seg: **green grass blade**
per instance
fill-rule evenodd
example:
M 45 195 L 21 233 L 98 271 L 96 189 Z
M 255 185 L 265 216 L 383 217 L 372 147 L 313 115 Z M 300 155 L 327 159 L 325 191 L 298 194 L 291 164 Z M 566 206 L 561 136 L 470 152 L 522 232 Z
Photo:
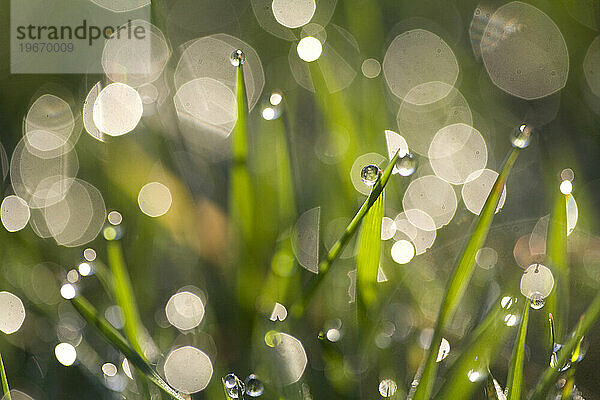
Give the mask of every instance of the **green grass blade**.
M 344 249 L 360 225 L 363 219 L 382 193 L 389 180 L 394 166 L 399 157 L 397 152 L 384 170 L 381 176 L 373 188 L 370 194 L 347 227 L 342 235 L 331 248 L 324 261 L 319 264 L 319 273 L 308 290 L 304 292 L 302 298 L 293 305 L 291 310 L 294 317 L 301 317 L 317 289 L 329 270 L 330 267 Z
M 10 390 L 9 387 L 5 370 L 1 354 L 0 355 L 0 378 L 2 386 L 3 396 L 2 398 L 5 400 L 11 400 Z
M 86 321 L 88 323 L 96 328 L 107 340 L 111 344 L 125 355 L 125 356 L 137 369 L 140 372 L 157 385 L 160 389 L 173 398 L 179 400 L 185 400 L 185 398 L 175 390 L 168 385 L 162 378 L 147 362 L 127 341 L 95 308 L 95 307 L 84 298 L 79 295 L 70 301 L 74 307 Z
M 566 196 L 559 192 L 555 195 L 555 200 L 548 229 L 547 242 L 547 266 L 555 273 L 555 289 L 546 300 L 549 312 L 553 314 L 555 324 L 556 342 L 561 343 L 563 337 L 566 332 L 568 317 L 569 291 L 569 276 L 567 254 L 567 228 L 566 205 Z
M 361 227 L 358 239 L 357 272 L 357 297 L 363 306 L 367 309 L 373 303 L 376 297 L 376 289 L 381 249 L 381 232 L 384 204 L 384 196 L 385 192 L 382 192 L 364 218 Z
M 236 97 L 237 107 L 237 120 L 232 139 L 232 163 L 230 181 L 230 209 L 233 222 L 237 231 L 241 231 L 245 239 L 251 238 L 253 225 L 254 214 L 253 205 L 252 186 L 247 168 L 248 156 L 247 119 L 248 109 L 242 63 L 237 69 Z
M 513 351 L 508 374 L 507 385 L 508 393 L 507 400 L 520 400 L 523 382 L 523 370 L 525 346 L 527 331 L 529 310 L 530 306 L 526 302 L 522 316 L 522 318 L 519 333 L 514 344 Z
M 483 246 L 493 219 L 500 197 L 509 174 L 518 156 L 520 150 L 515 148 L 510 153 L 488 197 L 474 229 L 454 269 L 439 312 L 433 337 L 423 375 L 415 393 L 414 400 L 429 400 L 432 392 L 437 370 L 436 360 L 443 332 L 450 322 L 458 305 L 464 294 L 474 269 L 476 252 Z
M 585 335 L 600 316 L 600 293 L 598 293 L 582 316 L 578 325 L 574 332 L 573 331 L 559 353 L 556 365 L 561 366 L 567 362 L 579 345 L 582 338 Z M 543 399 L 546 392 L 556 383 L 556 379 L 559 373 L 558 369 L 552 367 L 548 367 L 541 377 L 533 392 L 527 399 Z
M 144 357 L 144 353 L 140 341 L 141 333 L 143 329 L 131 283 L 127 270 L 120 241 L 108 241 L 107 246 L 108 261 L 113 277 L 113 290 L 116 301 L 123 313 L 124 319 L 124 330 L 127 338 L 137 352 Z
M 469 336 L 457 359 L 450 367 L 446 375 L 445 383 L 435 397 L 435 399 L 443 400 L 450 399 L 456 400 L 461 399 L 470 399 L 479 386 L 476 382 L 468 381 L 468 375 L 471 370 L 477 371 L 482 374 L 487 372 L 489 364 L 509 335 L 515 328 L 506 324 L 506 315 L 514 314 L 515 302 L 514 298 L 508 303 L 513 305 L 506 308 L 502 307 L 502 300 L 498 301 L 496 305 L 478 325 Z

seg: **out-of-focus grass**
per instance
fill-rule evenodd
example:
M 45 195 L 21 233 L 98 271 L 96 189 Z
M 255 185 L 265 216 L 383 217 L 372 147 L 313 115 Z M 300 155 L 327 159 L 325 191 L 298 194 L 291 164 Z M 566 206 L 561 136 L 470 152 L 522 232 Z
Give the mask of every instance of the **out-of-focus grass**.
M 10 390 L 9 387 L 7 378 L 3 361 L 1 354 L 0 355 L 0 379 L 3 392 L 3 399 L 7 400 L 11 400 Z
M 128 272 L 126 266 L 120 241 L 113 240 L 107 242 L 108 263 L 112 272 L 113 293 L 116 301 L 123 313 L 124 321 L 124 328 L 126 336 L 134 348 L 145 359 L 141 338 L 144 329 L 142 325 L 135 297 Z
M 430 398 L 436 376 L 437 366 L 436 360 L 440 346 L 443 332 L 450 322 L 464 294 L 474 269 L 476 253 L 484 244 L 500 198 L 509 174 L 518 156 L 520 149 L 515 148 L 510 153 L 492 189 L 478 218 L 477 223 L 455 267 L 442 302 L 424 371 L 415 393 L 414 400 L 425 400 Z

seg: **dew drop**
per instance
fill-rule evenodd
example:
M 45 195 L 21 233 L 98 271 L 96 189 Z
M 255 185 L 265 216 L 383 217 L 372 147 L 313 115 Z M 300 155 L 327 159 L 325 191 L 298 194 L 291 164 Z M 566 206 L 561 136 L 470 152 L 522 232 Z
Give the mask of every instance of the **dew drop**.
M 262 395 L 264 391 L 264 384 L 258 379 L 256 375 L 252 374 L 248 376 L 245 382 L 245 391 L 248 396 L 253 397 L 258 397 Z
M 380 176 L 382 172 L 380 168 L 376 165 L 371 164 L 364 167 L 361 172 L 361 178 L 363 182 L 367 185 L 372 186 L 376 183 Z
M 245 63 L 245 56 L 244 52 L 240 49 L 235 49 L 232 53 L 230 57 L 231 64 L 236 67 L 241 65 Z
M 395 166 L 399 174 L 403 176 L 408 176 L 412 175 L 415 171 L 417 166 L 417 161 L 413 154 L 408 153 L 398 159 Z
M 223 384 L 226 389 L 230 389 L 235 387 L 237 384 L 237 378 L 234 373 L 230 373 L 223 378 Z
M 540 292 L 535 292 L 530 295 L 530 304 L 531 308 L 536 309 L 541 309 L 545 304 L 545 300 L 543 296 Z
M 533 133 L 533 128 L 529 125 L 523 124 L 516 128 L 511 137 L 511 143 L 513 147 L 522 149 L 528 147 L 531 141 L 531 137 Z
M 386 398 L 394 396 L 397 390 L 397 386 L 396 382 L 391 379 L 385 379 L 380 382 L 379 387 L 379 391 L 381 396 Z

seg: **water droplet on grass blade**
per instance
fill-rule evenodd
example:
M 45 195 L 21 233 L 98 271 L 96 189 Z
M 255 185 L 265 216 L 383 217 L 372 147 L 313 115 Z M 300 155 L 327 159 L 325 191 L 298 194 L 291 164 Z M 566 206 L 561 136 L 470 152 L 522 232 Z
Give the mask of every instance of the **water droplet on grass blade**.
M 415 172 L 417 165 L 417 161 L 414 155 L 410 153 L 408 153 L 398 158 L 396 162 L 395 166 L 399 174 L 406 177 L 411 175 Z
M 247 395 L 251 397 L 257 397 L 261 396 L 264 392 L 264 384 L 258 379 L 256 375 L 252 374 L 248 376 L 245 382 L 245 390 Z
M 375 184 L 381 175 L 382 171 L 377 165 L 370 164 L 364 167 L 361 172 L 361 178 L 363 182 L 367 185 L 371 186 L 375 185 Z
M 397 386 L 396 382 L 391 379 L 385 379 L 380 382 L 379 387 L 379 392 L 382 397 L 390 397 L 394 396 L 397 390 Z
M 238 66 L 243 65 L 245 62 L 245 55 L 243 51 L 239 49 L 235 49 L 231 54 L 230 59 L 232 65 L 237 67 Z
M 533 132 L 533 128 L 529 125 L 523 124 L 516 128 L 511 137 L 511 143 L 513 147 L 522 149 L 528 147 L 531 141 L 531 139 Z
M 536 309 L 541 309 L 545 304 L 545 300 L 541 293 L 537 292 L 535 292 L 530 295 L 530 304 L 531 308 Z
M 223 384 L 226 389 L 230 389 L 235 387 L 237 384 L 237 378 L 234 373 L 230 373 L 223 378 Z

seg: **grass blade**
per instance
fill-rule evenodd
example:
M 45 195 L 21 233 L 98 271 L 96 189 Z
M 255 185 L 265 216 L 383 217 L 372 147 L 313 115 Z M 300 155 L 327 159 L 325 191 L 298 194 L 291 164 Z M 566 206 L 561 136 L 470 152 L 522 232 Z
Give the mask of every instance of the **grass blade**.
M 108 261 L 113 277 L 113 289 L 115 298 L 123 313 L 124 319 L 124 328 L 125 334 L 135 350 L 144 358 L 144 354 L 140 340 L 140 335 L 143 329 L 131 283 L 125 263 L 120 241 L 108 241 L 107 246 Z
M 1 354 L 0 355 L 0 378 L 2 386 L 3 395 L 2 399 L 5 400 L 11 400 L 10 390 L 9 387 L 5 370 Z
M 507 400 L 520 400 L 523 382 L 523 370 L 525 346 L 527 331 L 529 310 L 530 306 L 526 301 L 522 317 L 519 333 L 516 339 L 513 351 L 508 374 L 507 387 L 508 393 Z
M 115 347 L 124 354 L 127 359 L 144 375 L 158 386 L 162 390 L 173 398 L 179 400 L 186 400 L 182 395 L 168 385 L 162 378 L 147 362 L 127 341 L 108 321 L 101 316 L 91 303 L 79 295 L 72 299 L 71 303 L 80 314 L 88 323 L 97 328 L 100 333 Z
M 232 139 L 232 158 L 233 164 L 231 168 L 230 185 L 230 208 L 231 214 L 236 230 L 240 230 L 246 240 L 252 237 L 254 216 L 252 186 L 248 172 L 247 165 L 248 158 L 247 117 L 247 102 L 242 63 L 237 68 L 236 98 L 237 108 L 237 120 L 234 133 Z
M 515 148 L 510 153 L 488 197 L 474 229 L 454 269 L 441 306 L 423 375 L 415 393 L 414 400 L 429 400 L 432 392 L 437 370 L 436 360 L 440 345 L 443 332 L 450 322 L 467 287 L 474 269 L 476 252 L 483 246 L 493 219 L 500 197 L 509 174 L 518 156 L 520 150 Z
M 383 215 L 384 197 L 384 192 L 382 192 L 364 218 L 362 223 L 358 241 L 357 270 L 357 297 L 366 310 L 374 301 L 376 297 L 376 288 L 381 249 L 381 231 Z
M 571 334 L 559 353 L 556 365 L 561 366 L 567 362 L 579 345 L 583 336 L 584 336 L 600 316 L 600 293 L 598 293 L 582 316 L 575 331 Z M 543 399 L 545 394 L 552 386 L 556 381 L 559 372 L 557 368 L 548 367 L 543 374 L 533 392 L 527 399 Z
M 567 327 L 565 323 L 568 319 L 569 289 L 569 278 L 567 254 L 567 237 L 566 196 L 559 192 L 556 195 L 548 229 L 547 246 L 547 262 L 549 266 L 555 274 L 555 285 L 556 289 L 551 293 L 547 300 L 548 311 L 554 315 L 556 342 L 560 343 Z
M 487 373 L 489 365 L 493 358 L 514 328 L 507 323 L 509 314 L 514 317 L 515 299 L 505 295 L 476 327 L 463 347 L 463 350 L 446 374 L 446 383 L 436 395 L 435 399 L 443 400 L 450 399 L 456 400 L 472 398 L 474 392 L 478 387 L 479 380 L 472 382 L 468 379 L 470 371 L 476 371 L 481 374 Z M 505 304 L 504 299 L 509 299 Z
M 317 289 L 327 273 L 331 265 L 341 253 L 360 225 L 363 219 L 382 193 L 389 180 L 394 166 L 399 157 L 397 152 L 389 163 L 376 183 L 367 199 L 363 204 L 347 227 L 342 235 L 331 248 L 325 260 L 320 263 L 319 268 L 319 272 L 312 285 L 292 307 L 292 315 L 297 318 L 302 316 Z

